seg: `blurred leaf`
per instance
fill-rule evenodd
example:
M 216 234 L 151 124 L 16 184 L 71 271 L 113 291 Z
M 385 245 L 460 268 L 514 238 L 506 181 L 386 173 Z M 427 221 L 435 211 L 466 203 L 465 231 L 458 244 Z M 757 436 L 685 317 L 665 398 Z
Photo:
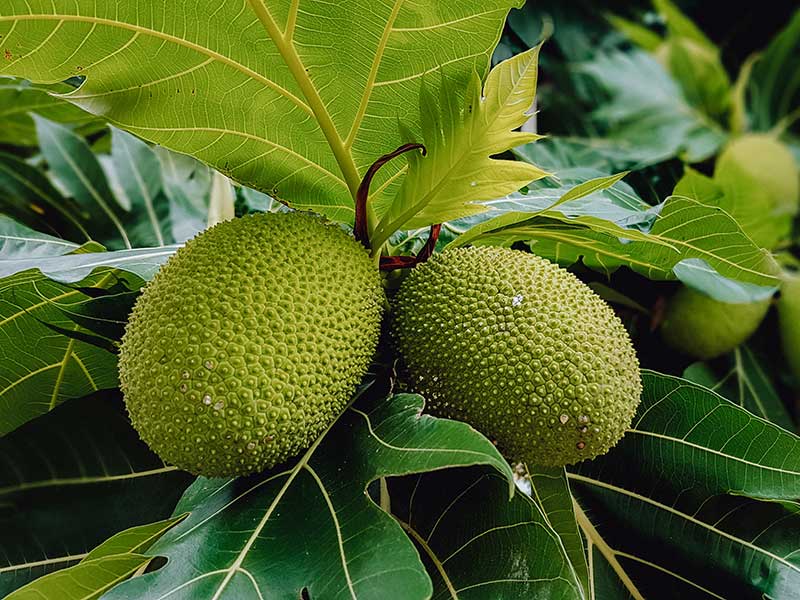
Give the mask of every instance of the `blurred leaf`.
M 422 77 L 447 65 L 447 77 L 461 90 L 474 72 L 484 75 L 508 10 L 520 0 L 468 0 L 457 3 L 376 4 L 365 0 L 315 4 L 312 10 L 255 0 L 246 2 L 198 0 L 153 11 L 149 0 L 135 0 L 117 6 L 85 0 L 54 6 L 47 0 L 4 0 L 0 31 L 7 58 L 0 61 L 0 72 L 39 81 L 59 81 L 74 76 L 86 77 L 83 85 L 66 99 L 124 129 L 176 151 L 191 154 L 236 180 L 297 206 L 316 210 L 337 221 L 353 221 L 353 199 L 362 174 L 379 156 L 407 142 L 393 124 L 400 120 L 419 136 L 418 98 Z M 393 163 L 381 172 L 381 184 L 399 173 L 401 165 Z M 391 199 L 398 188 L 390 183 L 382 194 Z
M 255 594 L 264 597 L 299 597 L 304 588 L 311 598 L 430 598 L 431 582 L 414 547 L 394 520 L 366 497 L 366 486 L 377 478 L 434 470 L 449 466 L 489 465 L 506 477 L 503 495 L 507 503 L 511 488 L 511 469 L 490 442 L 465 424 L 422 415 L 423 401 L 418 395 L 393 395 L 377 402 L 363 399 L 350 409 L 299 458 L 270 471 L 244 479 L 200 479 L 190 487 L 176 509 L 176 514 L 191 512 L 189 517 L 159 540 L 148 553 L 166 556 L 170 561 L 160 570 L 126 582 L 109 594 L 108 598 L 153 597 L 169 594 L 191 597 L 242 598 Z
M 63 84 L 48 86 L 35 86 L 26 81 L 0 77 L 0 120 L 4 126 L 0 130 L 0 143 L 15 146 L 35 147 L 39 144 L 31 112 L 53 121 L 69 125 L 73 129 L 79 127 L 82 134 L 98 130 L 104 126 L 103 121 L 62 99 L 52 96 L 53 92 L 67 92 L 71 90 L 70 86 Z
M 89 551 L 110 536 L 126 528 L 169 516 L 182 491 L 193 477 L 167 466 L 150 451 L 130 426 L 118 392 L 104 392 L 90 397 L 73 400 L 0 439 L 0 548 L 0 595 L 4 595 L 32 580 L 47 573 L 73 565 L 87 556 Z M 132 537 L 124 533 L 112 538 L 115 549 L 122 540 L 134 541 Z M 130 546 L 131 551 L 144 548 Z
M 78 248 L 77 244 L 36 231 L 17 222 L 4 215 L 0 214 L 0 260 L 12 260 L 15 256 L 30 257 L 39 257 L 61 255 L 72 251 Z
M 60 125 L 35 117 L 43 152 L 53 175 L 59 182 L 92 218 L 92 238 L 111 249 L 131 248 L 138 246 L 164 245 L 165 240 L 171 241 L 168 228 L 168 199 L 159 193 L 161 185 L 158 159 L 147 145 L 129 134 L 116 130 L 112 130 L 112 167 L 122 187 L 127 207 L 114 194 L 101 164 L 84 140 Z
M 592 60 L 579 65 L 581 72 L 588 74 L 610 97 L 609 102 L 600 105 L 591 115 L 597 124 L 605 129 L 604 143 L 613 144 L 621 156 L 625 151 L 626 164 L 640 167 L 680 156 L 691 162 L 701 161 L 715 154 L 725 139 L 725 132 L 701 111 L 690 105 L 679 86 L 656 60 L 643 51 L 636 50 L 628 53 L 615 51 L 599 54 Z
M 31 258 L 12 260 L 0 260 L 0 277 L 6 277 L 33 269 L 38 269 L 46 276 L 56 282 L 67 283 L 75 283 L 87 277 L 96 270 L 120 269 L 134 274 L 147 281 L 153 277 L 163 263 L 176 252 L 180 245 L 172 245 L 163 247 L 122 250 L 111 252 L 94 252 L 51 257 Z
M 612 26 L 613 26 L 622 33 L 632 42 L 647 52 L 654 53 L 664 42 L 663 38 L 659 35 L 646 27 L 630 20 L 614 15 L 608 15 L 607 17 Z
M 130 236 L 136 247 L 163 246 L 173 242 L 169 216 L 169 202 L 162 192 L 162 182 L 161 165 L 155 152 L 146 144 L 130 134 L 112 127 L 112 165 L 128 201 L 128 209 L 131 213 L 127 218 L 130 222 Z
M 734 349 L 733 353 L 721 360 L 713 363 L 694 363 L 684 371 L 683 377 L 710 389 L 752 413 L 791 431 L 795 429 L 793 422 L 771 381 L 764 364 L 748 345 L 744 344 Z
M 0 152 L 0 209 L 14 219 L 34 229 L 78 243 L 82 243 L 93 239 L 89 232 L 92 227 L 90 214 L 84 211 L 73 201 L 64 197 L 50 182 L 43 172 L 14 156 Z
M 47 324 L 54 325 L 74 332 L 81 328 L 62 312 L 88 300 L 89 296 L 67 286 L 55 282 L 34 271 L 26 271 L 0 280 L 0 435 L 4 435 L 27 421 L 52 409 L 65 400 L 84 396 L 99 389 L 111 388 L 117 386 L 116 359 L 113 354 L 76 339 L 54 334 Z M 112 282 L 113 274 L 98 274 L 84 282 L 85 286 L 102 287 Z
M 566 265 L 573 264 L 579 260 L 589 267 L 609 274 L 623 264 L 643 275 L 656 280 L 675 279 L 674 268 L 686 259 L 702 259 L 723 277 L 772 288 L 779 280 L 773 275 L 774 261 L 750 241 L 735 222 L 723 211 L 680 196 L 671 196 L 664 204 L 660 216 L 648 233 L 620 227 L 614 223 L 593 217 L 568 218 L 549 210 L 542 218 L 523 213 L 509 213 L 477 226 L 455 240 L 455 245 L 471 243 L 510 245 L 514 241 L 528 241 L 535 253 Z
M 414 542 L 434 584 L 433 598 L 486 599 L 552 598 L 577 600 L 584 597 L 578 581 L 558 536 L 537 504 L 525 495 L 517 493 L 509 503 L 507 480 L 501 476 L 484 468 L 463 468 L 394 479 L 389 484 L 392 515 Z
M 796 74 L 800 71 L 800 10 L 797 10 L 783 31 L 773 38 L 769 45 L 753 64 L 746 91 L 749 123 L 750 129 L 754 131 L 769 131 L 774 128 L 782 132 L 796 126 L 800 117 L 800 83 Z
M 172 238 L 180 244 L 206 228 L 213 171 L 207 166 L 188 156 L 171 152 L 162 147 L 156 147 L 154 150 L 161 164 L 163 190 L 169 199 L 169 211 L 172 224 L 171 228 Z
M 413 152 L 408 154 L 408 172 L 394 200 L 376 227 L 372 246 L 378 248 L 397 230 L 425 227 L 486 211 L 479 202 L 512 192 L 545 175 L 543 171 L 527 163 L 490 158 L 516 146 L 536 140 L 538 135 L 516 131 L 527 119 L 535 96 L 539 46 L 493 67 L 482 90 L 478 74 L 474 72 L 466 91 L 466 101 L 462 104 L 449 80 L 442 77 L 437 99 L 425 86 L 421 89 L 420 105 L 426 156 Z
M 596 594 L 601 586 L 625 587 L 636 598 L 664 597 L 666 589 L 671 597 L 790 598 L 800 583 L 800 558 L 797 541 L 800 537 L 800 511 L 791 501 L 800 495 L 800 439 L 742 409 L 696 384 L 647 371 L 643 372 L 644 395 L 630 431 L 609 454 L 571 469 L 568 476 L 573 490 L 577 520 L 587 539 L 590 556 L 602 555 L 606 564 L 594 574 L 595 598 L 617 597 Z M 758 498 L 787 499 L 786 503 L 743 497 L 743 493 Z

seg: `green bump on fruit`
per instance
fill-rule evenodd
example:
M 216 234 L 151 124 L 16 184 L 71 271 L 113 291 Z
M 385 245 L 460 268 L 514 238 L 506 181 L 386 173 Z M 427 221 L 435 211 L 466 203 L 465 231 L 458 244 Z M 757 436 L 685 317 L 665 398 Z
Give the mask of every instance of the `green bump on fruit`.
M 149 446 L 164 460 L 192 473 L 208 476 L 239 476 L 268 468 L 304 450 L 338 417 L 367 369 L 377 343 L 384 299 L 379 275 L 362 246 L 340 229 L 308 213 L 259 214 L 224 222 L 197 236 L 171 257 L 146 288 L 133 309 L 123 340 L 119 360 L 121 385 L 132 423 Z
M 426 396 L 431 412 L 467 422 L 493 440 L 507 457 L 535 464 L 561 466 L 603 454 L 617 443 L 631 423 L 642 390 L 637 358 L 626 330 L 611 308 L 573 274 L 537 256 L 493 246 L 449 250 L 416 267 L 402 284 L 395 301 L 394 335 L 416 389 Z
M 671 347 L 700 360 L 709 360 L 730 352 L 750 337 L 762 322 L 769 308 L 771 300 L 767 299 L 758 302 L 737 304 L 721 302 L 687 287 L 681 287 L 668 302 L 661 328 L 662 338 Z

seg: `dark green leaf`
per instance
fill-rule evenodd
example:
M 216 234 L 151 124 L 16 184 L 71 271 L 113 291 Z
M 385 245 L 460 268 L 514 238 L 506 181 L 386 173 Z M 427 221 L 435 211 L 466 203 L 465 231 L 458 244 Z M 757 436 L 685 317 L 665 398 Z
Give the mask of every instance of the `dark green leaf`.
M 164 464 L 146 446 L 130 426 L 117 393 L 107 392 L 68 402 L 48 414 L 23 426 L 0 440 L 0 550 L 0 595 L 6 594 L 41 575 L 75 564 L 100 542 L 123 529 L 168 516 L 191 477 Z
M 414 542 L 434 583 L 434 599 L 463 600 L 545 598 L 578 600 L 584 597 L 573 568 L 566 556 L 561 541 L 542 510 L 526 495 L 518 493 L 509 502 L 507 479 L 485 468 L 449 469 L 440 473 L 429 473 L 392 480 L 389 486 L 392 514 Z
M 465 424 L 438 419 L 422 414 L 423 400 L 417 395 L 395 395 L 377 402 L 363 401 L 352 408 L 300 458 L 263 474 L 244 479 L 198 479 L 176 508 L 176 513 L 191 512 L 187 519 L 164 536 L 149 552 L 170 558 L 166 567 L 121 585 L 108 598 L 157 597 L 166 593 L 176 598 L 212 597 L 237 599 L 249 596 L 298 598 L 305 588 L 311 598 L 429 598 L 432 586 L 415 549 L 398 524 L 365 496 L 366 485 L 377 478 L 439 469 L 450 466 L 483 464 L 492 466 L 507 477 L 504 494 L 509 498 L 511 470 L 491 443 Z
M 63 314 L 91 298 L 77 290 L 50 280 L 35 271 L 26 271 L 0 280 L 0 435 L 7 433 L 27 421 L 52 409 L 67 399 L 78 398 L 100 389 L 111 388 L 117 386 L 116 359 L 113 354 L 81 341 L 54 333 L 46 324 L 74 331 L 81 327 Z M 90 277 L 83 285 L 101 287 L 112 283 L 113 272 Z
M 706 363 L 696 363 L 687 368 L 683 375 L 687 379 L 707 387 L 750 412 L 791 431 L 795 428 L 787 409 L 773 386 L 762 360 L 746 344 L 736 348 L 731 355 L 712 364 Z

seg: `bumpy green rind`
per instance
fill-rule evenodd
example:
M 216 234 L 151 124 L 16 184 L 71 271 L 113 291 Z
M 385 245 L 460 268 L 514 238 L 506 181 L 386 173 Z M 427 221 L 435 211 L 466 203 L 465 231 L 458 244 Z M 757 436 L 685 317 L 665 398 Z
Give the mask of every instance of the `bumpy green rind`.
M 662 337 L 667 345 L 688 355 L 701 360 L 709 360 L 730 352 L 749 338 L 756 330 L 768 312 L 771 300 L 767 299 L 758 302 L 737 304 L 720 302 L 710 297 L 686 287 L 681 287 L 668 302 L 661 328 Z
M 540 465 L 563 466 L 603 454 L 616 444 L 630 425 L 641 395 L 641 381 L 637 357 L 625 328 L 608 305 L 574 275 L 537 256 L 503 248 L 481 247 L 447 250 L 412 270 L 396 296 L 393 332 L 415 387 L 427 398 L 430 412 L 467 422 L 493 440 L 508 458 Z
M 139 434 L 162 459 L 192 473 L 208 476 L 235 476 L 264 470 L 293 456 L 310 445 L 341 412 L 367 369 L 378 340 L 383 300 L 380 277 L 363 247 L 339 228 L 307 213 L 254 215 L 222 223 L 195 237 L 174 255 L 147 286 L 135 306 L 127 326 L 120 353 L 120 379 L 130 417 Z

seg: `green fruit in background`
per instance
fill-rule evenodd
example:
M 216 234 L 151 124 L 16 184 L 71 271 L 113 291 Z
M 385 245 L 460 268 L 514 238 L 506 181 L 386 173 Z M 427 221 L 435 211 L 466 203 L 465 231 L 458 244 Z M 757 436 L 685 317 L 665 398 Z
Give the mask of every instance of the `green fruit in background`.
M 697 359 L 708 360 L 728 353 L 745 341 L 754 333 L 766 315 L 771 302 L 769 298 L 758 302 L 737 304 L 721 302 L 687 287 L 681 287 L 668 302 L 661 328 L 662 337 L 669 346 Z
M 777 302 L 777 308 L 782 346 L 785 358 L 796 378 L 800 381 L 800 273 L 794 272 L 784 272 L 780 296 Z
M 566 465 L 603 454 L 618 442 L 631 422 L 642 392 L 637 358 L 625 328 L 609 306 L 574 275 L 537 256 L 503 248 L 481 247 L 451 250 L 435 256 L 412 271 L 402 285 L 396 298 L 393 332 L 415 388 L 425 396 L 432 413 L 466 421 L 493 440 L 507 457 L 540 465 Z
M 762 248 L 773 249 L 790 234 L 793 216 L 797 214 L 800 197 L 800 175 L 794 156 L 784 144 L 767 134 L 748 134 L 733 140 L 717 158 L 713 180 L 721 187 L 725 195 L 724 208 L 737 220 L 747 234 Z
M 367 369 L 378 339 L 383 301 L 380 276 L 363 247 L 338 227 L 309 214 L 289 213 L 250 216 L 221 223 L 194 238 L 178 251 L 149 283 L 133 309 L 122 344 L 119 360 L 121 385 L 132 423 L 149 446 L 164 460 L 192 473 L 208 476 L 244 475 L 271 467 L 305 449 L 338 417 Z

